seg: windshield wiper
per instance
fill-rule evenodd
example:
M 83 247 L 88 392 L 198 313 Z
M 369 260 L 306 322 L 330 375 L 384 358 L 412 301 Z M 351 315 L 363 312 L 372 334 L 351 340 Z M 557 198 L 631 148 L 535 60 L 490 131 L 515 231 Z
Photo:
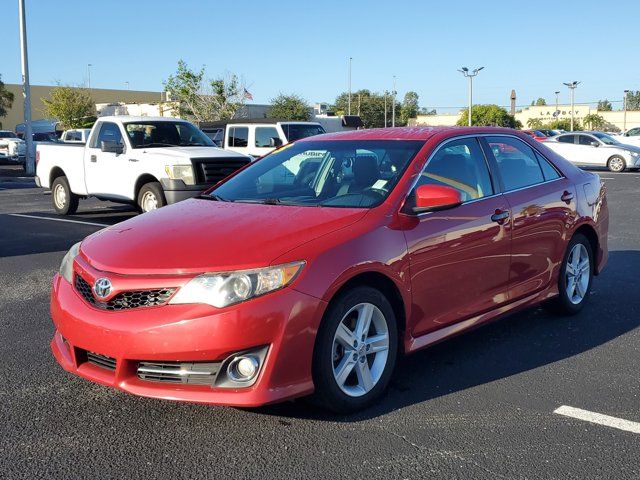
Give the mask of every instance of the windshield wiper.
M 196 197 L 198 198 L 208 200 L 218 201 L 225 202 L 233 202 L 233 200 L 230 200 L 213 193 L 209 193 L 211 194 L 201 194 Z
M 155 142 L 154 142 L 146 144 L 138 145 L 137 148 L 153 147 L 156 146 L 161 147 L 166 146 L 171 147 L 178 146 L 176 145 L 167 143 Z
M 239 199 L 235 201 L 242 203 L 253 203 L 269 205 L 281 205 L 296 206 L 300 206 L 301 204 L 296 202 L 284 201 L 278 198 L 266 198 L 262 199 Z
M 179 146 L 208 146 L 202 143 L 180 143 Z

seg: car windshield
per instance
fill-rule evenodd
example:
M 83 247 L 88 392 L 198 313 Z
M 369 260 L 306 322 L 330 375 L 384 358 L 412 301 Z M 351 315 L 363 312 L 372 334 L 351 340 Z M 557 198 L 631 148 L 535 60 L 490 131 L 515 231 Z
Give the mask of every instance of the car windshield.
M 281 126 L 288 142 L 293 142 L 301 139 L 320 134 L 326 133 L 324 129 L 321 125 L 313 124 L 304 124 L 286 123 L 282 123 Z
M 8 131 L 0 131 L 0 138 L 18 138 L 16 134 L 12 132 Z
M 420 141 L 372 140 L 368 141 L 307 141 L 290 144 L 266 156 L 240 172 L 209 193 L 210 198 L 225 201 L 289 205 L 370 208 L 382 203 L 394 187 L 411 161 L 425 142 Z
M 599 139 L 605 144 L 610 145 L 615 145 L 619 144 L 619 142 L 610 136 L 606 134 L 598 132 L 593 133 L 593 135 Z
M 124 124 L 128 137 L 133 148 L 146 148 L 180 146 L 214 146 L 213 141 L 200 130 L 190 123 L 184 122 L 158 121 L 144 121 L 142 122 L 133 122 Z

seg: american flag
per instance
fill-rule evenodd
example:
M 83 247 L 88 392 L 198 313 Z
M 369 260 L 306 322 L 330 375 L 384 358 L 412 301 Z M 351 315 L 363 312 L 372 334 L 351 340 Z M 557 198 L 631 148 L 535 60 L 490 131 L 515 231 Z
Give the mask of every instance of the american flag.
M 245 88 L 244 89 L 244 98 L 249 100 L 253 100 L 253 97 L 251 93 Z

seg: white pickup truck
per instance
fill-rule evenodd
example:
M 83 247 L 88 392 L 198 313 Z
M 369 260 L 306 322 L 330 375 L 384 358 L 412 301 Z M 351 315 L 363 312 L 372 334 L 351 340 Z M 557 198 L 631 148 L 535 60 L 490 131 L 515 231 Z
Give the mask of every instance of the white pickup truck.
M 211 140 L 194 125 L 184 120 L 162 117 L 144 117 L 114 116 L 99 118 L 92 129 L 86 144 L 39 144 L 36 148 L 36 182 L 39 186 L 51 189 L 53 205 L 57 213 L 65 215 L 76 212 L 79 199 L 92 196 L 104 200 L 135 204 L 144 212 L 194 196 L 218 182 L 250 162 L 250 157 L 217 148 Z

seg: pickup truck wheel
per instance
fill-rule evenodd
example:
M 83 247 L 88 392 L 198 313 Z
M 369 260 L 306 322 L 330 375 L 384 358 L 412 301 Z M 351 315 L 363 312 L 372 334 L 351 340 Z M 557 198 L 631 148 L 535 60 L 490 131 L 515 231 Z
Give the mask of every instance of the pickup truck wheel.
M 143 185 L 138 194 L 138 205 L 141 212 L 143 213 L 154 210 L 166 205 L 166 201 L 160 182 L 150 182 L 144 185 Z
M 79 197 L 72 192 L 67 179 L 66 176 L 60 176 L 53 181 L 51 189 L 52 193 L 52 201 L 56 213 L 63 215 L 69 215 L 74 214 L 77 210 L 79 201 Z

